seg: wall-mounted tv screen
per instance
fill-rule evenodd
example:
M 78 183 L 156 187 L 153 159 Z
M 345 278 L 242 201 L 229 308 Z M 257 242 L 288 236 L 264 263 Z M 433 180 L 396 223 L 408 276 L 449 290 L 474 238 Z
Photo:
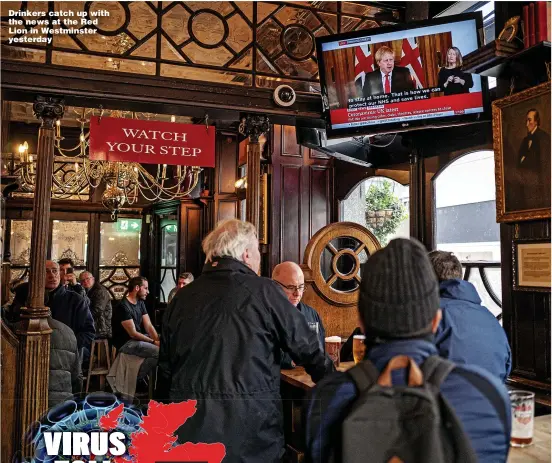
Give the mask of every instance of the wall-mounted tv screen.
M 384 27 L 351 33 L 317 38 L 317 45 L 324 114 L 326 120 L 328 137 L 342 137 L 347 135 L 384 133 L 410 130 L 422 127 L 450 125 L 477 120 L 486 112 L 486 79 L 462 71 L 463 57 L 480 47 L 478 30 L 482 27 L 481 13 L 469 13 L 450 17 L 396 26 Z

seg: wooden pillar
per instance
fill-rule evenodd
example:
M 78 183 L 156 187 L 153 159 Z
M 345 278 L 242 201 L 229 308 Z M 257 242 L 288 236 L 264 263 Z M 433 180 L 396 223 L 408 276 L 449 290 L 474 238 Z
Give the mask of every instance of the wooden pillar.
M 5 222 L 4 225 L 2 241 L 2 251 L 1 282 L 1 304 L 3 305 L 7 303 L 9 299 L 9 287 L 11 279 L 11 253 L 10 249 L 11 245 L 11 220 L 5 219 L 5 198 L 3 194 L 0 197 L 2 213 L 2 218 Z
M 55 122 L 63 116 L 64 102 L 61 98 L 37 96 L 33 107 L 34 113 L 41 122 L 39 131 L 37 155 L 37 168 L 33 204 L 29 288 L 29 294 L 26 305 L 21 311 L 21 319 L 16 330 L 20 339 L 18 357 L 18 381 L 19 389 L 18 398 L 20 403 L 18 417 L 18 430 L 20 439 L 32 423 L 38 419 L 47 409 L 50 350 L 50 328 L 47 320 L 51 312 L 44 302 L 45 280 L 45 264 L 49 231 L 51 194 L 54 158 L 54 132 Z
M 260 176 L 261 146 L 259 138 L 270 129 L 268 116 L 256 115 L 248 115 L 242 119 L 239 130 L 242 135 L 249 137 L 249 141 L 247 159 L 247 174 L 246 179 L 247 183 L 246 196 L 246 220 L 250 222 L 259 230 L 260 198 L 260 185 L 261 181 Z
M 424 224 L 425 211 L 424 202 L 424 184 L 423 161 L 417 150 L 414 150 L 410 156 L 410 178 L 409 187 L 410 209 L 409 213 L 410 219 L 410 236 L 417 239 L 423 243 L 424 241 L 424 234 L 425 229 Z

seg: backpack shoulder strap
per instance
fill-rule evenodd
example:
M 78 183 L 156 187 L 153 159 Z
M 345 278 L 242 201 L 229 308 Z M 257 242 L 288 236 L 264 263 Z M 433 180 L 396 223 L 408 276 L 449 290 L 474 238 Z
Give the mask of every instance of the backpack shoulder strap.
M 352 378 L 356 385 L 358 390 L 362 393 L 368 389 L 372 386 L 377 383 L 380 373 L 370 360 L 364 360 L 346 372 L 352 377 Z
M 455 367 L 454 363 L 448 360 L 435 355 L 427 358 L 422 365 L 422 371 L 425 382 L 427 382 L 439 389 L 441 385 L 446 378 Z

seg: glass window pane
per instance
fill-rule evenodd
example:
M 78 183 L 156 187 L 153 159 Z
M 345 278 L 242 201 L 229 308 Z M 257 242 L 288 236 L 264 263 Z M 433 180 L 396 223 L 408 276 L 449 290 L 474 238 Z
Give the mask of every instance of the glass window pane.
M 12 265 L 21 266 L 25 266 L 30 265 L 30 250 L 31 244 L 32 220 L 11 220 L 11 240 L 10 245 L 11 261 Z
M 87 262 L 88 234 L 88 222 L 84 221 L 67 221 L 53 220 L 52 238 L 51 259 L 57 261 L 63 258 L 70 258 L 73 260 L 75 267 L 79 267 L 86 266 Z
M 160 223 L 161 231 L 161 247 L 160 251 L 161 267 L 176 267 L 177 257 L 178 224 L 177 220 L 162 219 Z
M 357 223 L 368 228 L 378 239 L 383 246 L 391 240 L 398 237 L 410 237 L 409 220 L 409 187 L 386 177 L 372 177 L 359 184 L 342 203 L 342 220 Z
M 500 249 L 499 226 L 496 222 L 494 156 L 493 151 L 481 151 L 466 155 L 454 161 L 442 171 L 434 181 L 436 205 L 435 216 L 436 237 L 435 241 L 436 249 L 454 252 L 461 261 L 500 261 Z
M 469 277 L 468 281 L 474 285 L 482 301 L 482 305 L 483 305 L 492 312 L 495 317 L 501 313 L 502 309 L 493 301 L 485 287 L 482 280 L 478 268 L 472 268 Z M 485 273 L 490 284 L 491 288 L 498 297 L 501 298 L 501 279 L 500 268 L 486 268 Z
M 120 219 L 116 222 L 101 222 L 101 226 L 100 233 L 101 237 L 100 250 L 100 266 L 139 266 L 140 260 L 140 241 L 141 219 Z
M 172 289 L 176 287 L 177 282 L 176 277 L 177 277 L 176 273 L 177 271 L 176 267 L 172 268 L 161 268 L 160 291 L 160 302 L 167 303 L 169 294 Z
M 164 303 L 168 302 L 168 297 L 171 290 L 176 286 L 177 280 L 177 269 L 178 229 L 178 222 L 174 216 L 169 216 L 169 218 L 161 219 L 160 224 L 160 234 L 161 238 L 160 249 L 160 280 L 159 298 L 160 302 Z

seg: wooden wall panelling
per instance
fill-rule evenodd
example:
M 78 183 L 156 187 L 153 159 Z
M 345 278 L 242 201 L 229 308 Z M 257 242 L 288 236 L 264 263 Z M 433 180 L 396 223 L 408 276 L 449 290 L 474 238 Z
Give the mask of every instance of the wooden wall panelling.
M 205 209 L 202 205 L 189 201 L 181 202 L 180 223 L 180 247 L 179 251 L 180 261 L 180 271 L 185 271 L 192 272 L 195 277 L 198 277 L 203 267 L 201 244 L 203 236 L 203 217 Z
M 2 422 L 1 431 L 1 461 L 7 462 L 12 460 L 13 455 L 17 449 L 16 444 L 19 440 L 16 435 L 16 431 L 17 411 L 19 408 L 17 397 L 17 354 L 19 342 L 15 334 L 1 321 L 1 364 L 2 368 L 1 381 L 1 418 Z
M 512 286 L 514 242 L 518 239 L 537 239 L 550 240 L 550 223 L 547 219 L 513 224 L 500 224 L 501 240 L 503 324 L 512 349 L 512 371 L 510 379 L 515 383 L 547 391 L 548 397 L 550 393 L 550 380 L 551 376 L 550 365 L 551 334 L 550 329 L 550 308 L 551 300 L 550 293 L 540 292 L 514 291 Z
M 222 220 L 236 218 L 238 217 L 238 201 L 235 199 L 226 200 L 222 199 L 217 202 L 217 222 Z
M 311 150 L 297 145 L 295 135 L 295 127 L 289 126 L 274 125 L 272 137 L 272 158 L 271 199 L 270 203 L 271 211 L 270 239 L 271 251 L 269 263 L 269 270 L 282 261 L 291 260 L 298 263 L 302 262 L 304 250 L 310 239 L 318 230 L 332 221 L 333 213 L 334 175 L 333 160 Z
M 212 229 L 218 221 L 226 219 L 239 217 L 238 208 L 238 200 L 235 188 L 235 183 L 238 178 L 239 147 L 237 134 L 230 132 L 217 132 L 216 147 L 216 162 L 214 172 L 214 190 L 213 194 L 214 202 L 214 213 L 213 217 L 214 223 L 210 224 L 206 224 L 206 233 Z
M 500 224 L 502 275 L 502 294 L 503 326 L 508 336 L 512 351 L 512 371 L 509 381 L 517 388 L 533 390 L 537 393 L 537 400 L 550 406 L 551 360 L 551 333 L 550 329 L 551 307 L 550 293 L 538 292 L 514 291 L 512 287 L 513 269 L 512 255 L 515 239 L 540 239 L 550 241 L 550 219 Z M 534 63 L 527 72 L 519 72 L 514 80 L 516 91 L 548 81 L 543 60 Z M 495 2 L 495 24 L 502 24 L 509 18 L 521 14 L 524 2 Z M 501 98 L 511 94 L 511 78 L 497 78 L 496 96 Z M 497 27 L 496 36 L 500 32 Z

